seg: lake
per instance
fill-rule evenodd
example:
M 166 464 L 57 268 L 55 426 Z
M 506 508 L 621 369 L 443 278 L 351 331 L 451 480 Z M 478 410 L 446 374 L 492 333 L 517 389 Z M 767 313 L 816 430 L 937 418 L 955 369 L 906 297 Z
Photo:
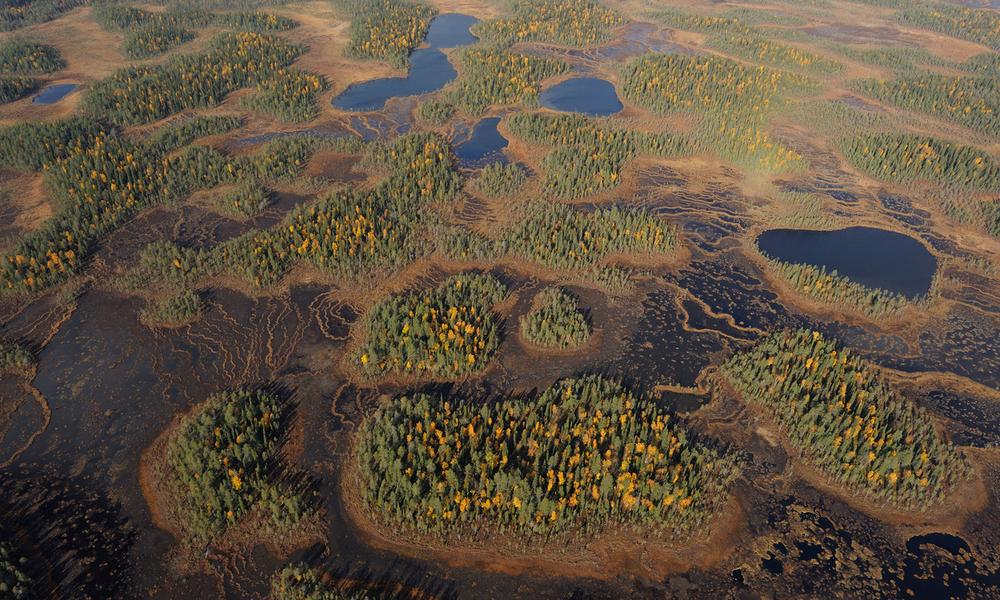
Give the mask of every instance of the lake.
M 617 113 L 622 110 L 623 106 L 613 85 L 605 80 L 593 77 L 578 77 L 566 80 L 543 91 L 540 96 L 541 104 L 547 108 L 567 112 L 577 112 L 592 116 L 605 116 Z
M 501 117 L 492 117 L 479 120 L 472 129 L 471 133 L 453 140 L 455 155 L 465 164 L 476 164 L 492 158 L 503 158 L 498 155 L 508 144 L 508 140 L 500 134 L 497 127 Z
M 374 111 L 383 109 L 386 102 L 392 98 L 427 94 L 438 90 L 456 78 L 457 72 L 442 50 L 472 44 L 477 40 L 469 30 L 478 20 L 471 16 L 452 13 L 438 16 L 431 23 L 426 39 L 427 46 L 414 51 L 410 56 L 409 71 L 405 77 L 392 77 L 376 79 L 353 84 L 333 99 L 332 104 L 339 109 L 353 111 Z
M 936 269 L 936 258 L 916 239 L 891 231 L 860 226 L 832 231 L 777 229 L 764 232 L 757 239 L 758 246 L 763 253 L 772 258 L 791 263 L 802 263 L 833 270 L 855 282 L 871 288 L 879 288 L 913 298 L 923 295 L 929 291 Z

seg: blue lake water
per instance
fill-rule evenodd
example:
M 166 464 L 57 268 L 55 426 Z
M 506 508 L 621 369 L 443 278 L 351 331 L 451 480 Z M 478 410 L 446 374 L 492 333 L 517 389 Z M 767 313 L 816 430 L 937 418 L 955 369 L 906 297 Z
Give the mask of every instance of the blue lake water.
M 480 120 L 472 129 L 471 134 L 464 138 L 455 140 L 454 153 L 465 164 L 475 164 L 484 162 L 488 159 L 494 159 L 501 158 L 500 154 L 508 144 L 508 140 L 499 133 L 497 126 L 501 117 L 491 117 Z
M 479 20 L 467 15 L 451 13 L 438 16 L 431 23 L 426 39 L 428 46 L 414 51 L 410 57 L 409 71 L 405 77 L 394 77 L 375 79 L 351 85 L 331 101 L 335 108 L 352 111 L 370 111 L 381 110 L 390 98 L 419 95 L 434 92 L 456 78 L 457 72 L 441 49 L 452 48 L 474 43 L 476 39 L 469 30 Z
M 32 102 L 38 104 L 53 104 L 59 101 L 78 87 L 78 84 L 58 84 L 48 86 L 35 96 Z
M 474 17 L 456 13 L 438 15 L 431 23 L 425 41 L 429 47 L 439 49 L 459 47 L 473 44 L 478 40 L 469 29 L 479 21 Z
M 623 107 L 614 87 L 609 81 L 592 77 L 579 77 L 566 80 L 554 86 L 543 91 L 540 95 L 541 104 L 546 107 L 565 112 L 577 112 L 592 116 L 606 116 L 619 112 Z
M 816 231 L 785 229 L 777 229 L 764 232 L 757 239 L 758 246 L 765 255 L 790 263 L 801 263 L 825 267 L 827 271 L 836 270 L 839 274 L 867 287 L 879 288 L 911 297 L 923 295 L 929 291 L 936 269 L 936 258 L 916 239 L 892 231 L 863 227 L 852 227 L 833 231 Z

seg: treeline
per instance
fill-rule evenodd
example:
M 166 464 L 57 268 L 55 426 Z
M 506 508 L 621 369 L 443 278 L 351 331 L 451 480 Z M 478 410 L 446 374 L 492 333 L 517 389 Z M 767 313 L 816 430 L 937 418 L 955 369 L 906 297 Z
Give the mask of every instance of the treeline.
M 656 20 L 672 28 L 711 34 L 710 44 L 724 51 L 748 60 L 779 68 L 798 69 L 827 74 L 839 72 L 842 68 L 841 64 L 813 53 L 774 40 L 773 31 L 752 27 L 739 18 L 724 16 L 701 15 L 672 9 L 656 11 L 653 15 Z
M 220 269 L 234 273 L 261 287 L 277 284 L 296 261 L 305 260 L 321 271 L 340 278 L 354 281 L 396 269 L 415 259 L 422 252 L 417 242 L 422 222 L 419 214 L 421 207 L 404 207 L 390 195 L 385 187 L 371 191 L 334 191 L 314 205 L 297 209 L 282 223 L 270 229 L 252 232 L 218 248 Z
M 1000 81 L 995 77 L 954 77 L 935 74 L 920 74 L 890 81 L 862 80 L 855 82 L 854 86 L 858 91 L 871 97 L 903 108 L 917 110 L 946 118 L 976 131 L 996 136 L 1000 135 Z
M 150 145 L 128 140 L 85 119 L 71 119 L 53 124 L 23 124 L 0 132 L 0 157 L 11 166 L 41 167 L 45 172 L 46 185 L 61 202 L 61 210 L 40 228 L 24 236 L 9 253 L 0 257 L 0 280 L 4 289 L 34 291 L 61 281 L 80 270 L 94 243 L 143 208 L 185 196 L 194 190 L 249 179 L 272 180 L 298 173 L 311 153 L 315 143 L 308 140 L 289 139 L 273 142 L 257 155 L 230 157 L 205 146 L 192 146 L 179 153 L 166 154 L 170 149 L 156 143 L 158 135 Z M 229 126 L 231 120 L 221 119 L 195 122 L 200 126 L 182 125 L 183 134 Z M 34 140 L 34 144 L 26 145 L 24 140 Z
M 447 92 L 446 98 L 471 114 L 480 114 L 492 105 L 503 105 L 521 103 L 531 106 L 537 105 L 541 80 L 565 73 L 569 66 L 563 61 L 546 57 L 515 53 L 493 48 L 468 48 L 457 55 L 461 66 L 461 77 Z
M 436 10 L 429 5 L 401 0 L 340 0 L 340 5 L 346 9 L 351 18 L 350 39 L 345 51 L 348 56 L 384 60 L 400 68 L 407 66 L 409 54 L 424 40 Z
M 559 146 L 544 157 L 541 163 L 542 168 L 545 172 L 544 189 L 546 193 L 565 198 L 581 198 L 614 188 L 620 183 L 621 168 L 625 165 L 620 160 L 622 156 L 598 150 L 587 154 L 583 147 Z
M 29 76 L 49 73 L 64 68 L 65 64 L 55 47 L 21 39 L 13 39 L 0 45 L 0 103 L 12 102 L 28 95 L 40 87 L 40 82 Z
M 135 59 L 143 59 L 153 57 L 164 53 L 181 44 L 194 39 L 194 33 L 174 25 L 164 24 L 145 25 L 138 29 L 127 32 L 123 40 L 122 51 L 127 57 Z
M 366 160 L 389 171 L 392 175 L 384 186 L 386 192 L 404 202 L 416 200 L 423 202 L 449 202 L 455 199 L 461 188 L 461 177 L 457 171 L 457 163 L 449 141 L 440 135 L 426 132 L 401 136 L 387 143 L 369 145 Z
M 975 147 L 961 145 L 930 137 L 908 134 L 879 133 L 854 137 L 841 141 L 841 147 L 849 161 L 875 178 L 892 182 L 911 182 L 917 180 L 927 180 L 946 187 L 955 186 L 962 188 L 995 191 L 1000 189 L 1000 169 L 988 153 Z
M 656 10 L 651 16 L 657 21 L 671 28 L 703 33 L 720 34 L 736 34 L 746 36 L 752 35 L 757 31 L 738 18 L 723 16 L 704 15 L 672 9 Z
M 416 114 L 422 120 L 431 125 L 442 125 L 451 119 L 455 112 L 455 107 L 446 101 L 433 99 L 423 102 L 418 106 Z
M 497 198 L 511 196 L 521 189 L 528 179 L 524 169 L 517 164 L 496 162 L 488 165 L 482 169 L 480 173 L 472 182 L 474 189 L 486 197 Z
M 624 290 L 628 288 L 628 273 L 613 267 L 600 267 L 599 263 L 616 255 L 652 255 L 665 254 L 673 249 L 677 240 L 675 228 L 644 210 L 624 207 L 598 208 L 591 211 L 573 208 L 560 203 L 536 202 L 528 205 L 516 224 L 506 231 L 496 240 L 485 237 L 467 229 L 458 227 L 439 236 L 439 247 L 447 257 L 456 260 L 494 261 L 509 254 L 553 269 L 572 271 L 589 271 L 590 279 L 608 289 Z
M 293 527 L 312 511 L 307 487 L 290 473 L 281 452 L 282 443 L 287 438 L 288 416 L 275 394 L 261 390 L 239 390 L 212 395 L 195 414 L 185 417 L 167 445 L 167 464 L 178 510 L 189 533 L 199 539 L 212 538 L 253 511 L 269 518 L 272 527 L 283 530 Z
M 764 130 L 767 115 L 780 98 L 780 93 L 809 86 L 808 80 L 783 72 L 761 67 L 747 67 L 729 59 L 714 57 L 650 54 L 631 60 L 623 69 L 619 88 L 626 99 L 659 113 L 698 111 L 705 115 L 700 133 L 704 142 L 715 148 L 723 157 L 768 171 L 776 171 L 799 166 L 802 159 L 797 153 L 772 139 Z
M 230 132 L 241 127 L 244 123 L 241 117 L 226 115 L 201 115 L 154 130 L 145 141 L 145 144 L 150 151 L 160 155 L 165 155 L 171 152 L 189 144 L 199 138 L 217 135 Z
M 790 14 L 764 8 L 760 8 L 738 7 L 739 8 L 731 8 L 725 11 L 722 16 L 728 18 L 744 23 L 750 26 L 765 25 L 803 26 L 808 24 L 808 20 L 802 16 Z
M 215 106 L 231 92 L 245 87 L 259 85 L 289 66 L 304 50 L 299 46 L 290 44 L 275 36 L 249 32 L 227 32 L 214 39 L 208 51 L 179 57 L 163 65 L 126 67 L 95 84 L 84 99 L 84 107 L 88 112 L 117 125 L 133 125 L 151 122 L 188 109 Z
M 626 97 L 658 113 L 669 113 L 695 109 L 716 112 L 731 111 L 741 114 L 766 111 L 772 100 L 785 88 L 786 74 L 763 67 L 747 67 L 733 60 L 711 56 L 692 56 L 681 54 L 647 54 L 631 61 L 624 67 L 619 87 Z
M 50 21 L 75 8 L 86 4 L 88 0 L 5 0 L 0 6 L 0 31 L 11 31 L 31 25 Z
M 27 76 L 51 73 L 65 68 L 65 62 L 57 49 L 53 46 L 19 38 L 15 38 L 0 45 L 0 73 L 7 75 L 18 75 Z
M 544 190 L 557 196 L 577 198 L 614 188 L 620 183 L 621 170 L 628 161 L 643 152 L 663 157 L 677 156 L 691 150 L 690 144 L 684 137 L 667 133 L 655 133 L 639 132 L 605 126 L 594 120 L 575 114 L 553 115 L 541 113 L 518 113 L 509 119 L 508 126 L 512 133 L 531 142 L 557 145 L 556 149 L 543 159 L 542 166 L 546 173 Z
M 203 278 L 220 273 L 223 268 L 219 254 L 207 249 L 183 247 L 169 241 L 161 240 L 151 243 L 143 248 L 134 267 L 121 281 L 122 287 L 133 290 L 154 290 L 164 288 L 173 293 L 195 285 Z
M 796 102 L 787 108 L 785 114 L 801 124 L 808 126 L 811 130 L 827 136 L 832 139 L 840 139 L 846 131 L 856 130 L 871 133 L 895 129 L 886 112 L 872 108 L 859 108 L 844 100 L 818 100 L 813 100 Z
M 437 250 L 450 260 L 467 261 L 494 262 L 502 256 L 502 244 L 462 226 L 455 225 L 439 227 L 434 232 Z
M 504 236 L 504 245 L 509 252 L 528 260 L 556 269 L 571 270 L 587 268 L 609 257 L 619 254 L 663 254 L 672 250 L 676 242 L 676 233 L 673 227 L 644 210 L 627 208 L 598 208 L 592 211 L 576 209 L 557 203 L 538 203 L 530 207 L 527 215 Z
M 591 336 L 591 326 L 585 313 L 580 309 L 577 299 L 557 286 L 543 288 L 534 298 L 531 310 L 520 319 L 520 331 L 523 338 L 536 346 L 566 350 L 585 344 Z
M 981 203 L 980 210 L 986 231 L 995 237 L 1000 238 L 1000 200 L 994 200 Z
M 609 296 L 616 297 L 621 297 L 629 294 L 634 290 L 634 286 L 631 280 L 631 272 L 627 269 L 612 265 L 602 265 L 591 268 L 584 276 L 586 280 L 604 290 Z
M 794 70 L 798 69 L 820 74 L 834 74 L 843 70 L 843 64 L 814 53 L 803 50 L 791 45 L 775 41 L 763 35 L 727 35 L 712 39 L 712 45 L 727 53 L 755 62 L 774 67 Z
M 595 376 L 560 381 L 538 396 L 504 398 L 497 401 L 478 402 L 419 394 L 388 401 L 361 424 L 355 456 L 362 480 L 362 499 L 372 518 L 401 532 L 409 530 L 440 535 L 510 535 L 530 544 L 567 532 L 584 539 L 621 526 L 647 532 L 651 529 L 684 532 L 704 524 L 726 500 L 726 492 L 737 471 L 735 460 L 691 439 L 651 399 L 637 397 L 617 383 Z
M 516 0 L 512 5 L 513 16 L 491 20 L 477 25 L 473 32 L 483 40 L 506 46 L 519 42 L 541 42 L 580 47 L 601 43 L 610 40 L 611 30 L 626 21 L 622 16 L 592 0 Z
M 316 99 L 319 93 L 327 89 L 329 85 L 325 77 L 295 69 L 281 68 L 258 84 L 256 93 L 244 99 L 243 105 L 250 110 L 272 115 L 286 122 L 303 122 L 316 118 L 318 111 Z
M 178 27 L 203 27 L 209 24 L 210 16 L 206 11 L 198 10 L 155 12 L 144 10 L 137 7 L 120 4 L 106 4 L 94 7 L 92 15 L 96 23 L 108 31 L 126 32 L 152 24 L 166 25 Z
M 752 349 L 736 354 L 724 363 L 722 371 L 748 402 L 766 411 L 779 425 L 794 447 L 811 463 L 833 480 L 852 490 L 906 508 L 922 509 L 942 502 L 968 478 L 971 470 L 968 461 L 958 449 L 939 435 L 930 416 L 912 402 L 898 396 L 873 365 L 814 331 L 798 330 L 777 333 L 763 339 Z
M 39 82 L 29 77 L 10 77 L 0 76 L 0 104 L 12 102 L 20 99 L 28 95 L 39 88 Z
M 290 2 L 287 0 L 170 0 L 168 4 L 173 8 L 181 10 L 258 10 L 267 7 L 286 7 Z
M 977 75 L 985 75 L 995 77 L 1000 77 L 1000 53 L 994 52 L 987 52 L 989 53 L 978 54 L 971 57 L 961 64 L 962 68 Z
M 101 124 L 91 118 L 79 117 L 71 117 L 63 120 L 48 123 L 44 122 L 26 122 L 6 127 L 0 129 L 0 164 L 19 169 L 41 171 L 46 164 L 53 164 L 56 160 L 89 143 L 106 130 Z
M 258 11 L 213 13 L 203 8 L 197 8 L 192 5 L 175 5 L 162 12 L 155 12 L 121 4 L 106 4 L 95 7 L 93 14 L 94 18 L 105 30 L 126 32 L 152 25 L 161 25 L 182 28 L 200 28 L 215 26 L 262 33 L 291 30 L 298 25 L 294 20 L 270 13 Z
M 174 7 L 164 12 L 153 12 L 125 5 L 110 4 L 97 6 L 93 12 L 95 20 L 106 30 L 124 32 L 123 51 L 128 57 L 139 59 L 156 56 L 194 38 L 192 30 L 215 25 L 245 31 L 266 32 L 289 30 L 297 25 L 290 19 L 263 12 L 238 12 L 217 14 L 191 7 Z
M 946 65 L 947 61 L 940 58 L 925 48 L 886 46 L 859 46 L 839 44 L 833 47 L 839 53 L 850 59 L 860 62 L 888 68 L 898 72 L 908 73 L 917 71 L 921 65 Z
M 170 282 L 174 286 L 188 286 L 201 279 L 225 272 L 235 274 L 261 287 L 276 284 L 297 261 L 305 260 L 324 273 L 352 281 L 369 280 L 405 265 L 430 250 L 424 239 L 428 225 L 427 204 L 452 200 L 461 188 L 461 179 L 455 169 L 455 161 L 447 141 L 436 134 L 416 133 L 398 137 L 387 144 L 377 143 L 365 148 L 367 162 L 384 167 L 391 175 L 373 190 L 356 189 L 332 192 L 315 204 L 296 208 L 280 223 L 269 229 L 252 231 L 210 250 L 195 251 L 168 244 L 151 246 L 150 254 L 144 253 L 137 268 L 130 276 L 136 287 L 151 282 Z M 284 146 L 273 146 L 276 152 L 263 155 L 285 159 L 280 163 L 300 169 L 318 144 L 330 144 L 354 151 L 362 150 L 352 141 L 329 141 L 312 138 L 289 138 L 278 141 Z M 235 168 L 232 177 L 222 177 L 217 183 L 272 180 L 274 174 Z M 228 167 L 206 162 L 209 172 L 228 173 Z M 278 155 L 276 149 L 284 147 L 284 155 Z
M 896 16 L 901 23 L 925 28 L 983 44 L 1000 51 L 1000 14 L 993 10 L 964 7 L 945 4 L 935 4 L 930 6 L 920 6 L 901 11 Z
M 282 16 L 260 11 L 251 11 L 247 12 L 231 12 L 217 13 L 212 15 L 211 23 L 215 25 L 244 31 L 267 32 L 288 31 L 298 26 L 297 22 L 292 19 Z
M 377 377 L 389 374 L 412 374 L 433 378 L 453 378 L 480 371 L 487 365 L 499 347 L 501 318 L 491 309 L 507 294 L 506 287 L 491 275 L 463 274 L 450 277 L 434 289 L 401 294 L 394 294 L 377 303 L 366 312 L 363 319 L 365 341 L 355 354 L 355 361 L 366 376 Z
M 905 296 L 881 289 L 866 287 L 838 274 L 836 270 L 828 273 L 825 268 L 802 263 L 791 263 L 766 257 L 772 270 L 792 285 L 795 290 L 826 303 L 844 306 L 876 319 L 896 316 L 902 310 L 911 303 Z

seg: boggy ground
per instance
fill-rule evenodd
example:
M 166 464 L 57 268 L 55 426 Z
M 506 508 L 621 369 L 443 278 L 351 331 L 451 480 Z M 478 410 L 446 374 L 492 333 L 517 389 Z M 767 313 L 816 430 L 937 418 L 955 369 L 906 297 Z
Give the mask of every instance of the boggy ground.
M 103 241 L 85 278 L 30 299 L 0 299 L 0 337 L 22 341 L 40 357 L 34 376 L 5 375 L 0 384 L 0 462 L 4 487 L 0 526 L 47 525 L 60 518 L 55 503 L 80 519 L 63 521 L 80 543 L 69 549 L 54 536 L 36 544 L 51 559 L 38 568 L 48 580 L 75 568 L 74 557 L 84 548 L 108 567 L 92 580 L 77 574 L 78 588 L 107 597 L 203 598 L 267 596 L 267 579 L 290 555 L 313 561 L 330 572 L 412 597 L 561 598 L 777 596 L 839 590 L 845 596 L 905 596 L 987 588 L 997 583 L 1000 509 L 1000 423 L 991 417 L 1000 402 L 1000 285 L 972 259 L 997 260 L 1000 244 L 977 229 L 957 223 L 920 190 L 876 182 L 849 168 L 830 143 L 800 124 L 777 118 L 779 137 L 812 161 L 812 170 L 763 180 L 705 154 L 675 160 L 634 159 L 625 169 L 620 188 L 575 204 L 618 203 L 642 206 L 678 224 L 681 247 L 666 259 L 639 264 L 633 292 L 614 299 L 575 278 L 510 259 L 498 267 L 513 292 L 505 311 L 505 342 L 486 375 L 451 384 L 360 380 L 342 366 L 358 318 L 374 299 L 467 268 L 494 268 L 493 264 L 420 260 L 391 281 L 356 290 L 300 267 L 275 288 L 259 291 L 226 277 L 207 286 L 205 315 L 177 330 L 149 329 L 137 319 L 145 300 L 120 292 L 113 281 L 147 243 L 164 238 L 209 248 L 252 227 L 276 223 L 291 207 L 315 199 L 313 190 L 282 189 L 276 204 L 247 224 L 211 212 L 207 196 L 145 212 Z M 591 371 L 617 375 L 638 389 L 661 392 L 693 429 L 745 454 L 746 462 L 725 512 L 686 546 L 611 534 L 583 549 L 557 548 L 514 556 L 485 549 L 457 552 L 430 541 L 401 540 L 365 522 L 347 490 L 352 432 L 380 398 L 419 388 L 489 394 L 540 390 L 559 378 Z M 944 432 L 971 452 L 980 482 L 942 518 L 900 517 L 853 500 L 805 471 L 772 430 L 731 394 L 679 399 L 670 391 L 703 389 L 706 375 L 727 353 L 776 328 L 808 325 L 820 329 L 882 363 L 907 395 L 932 411 Z M 192 555 L 161 522 L 141 484 L 142 460 L 177 418 L 218 390 L 264 383 L 283 385 L 297 405 L 295 464 L 318 478 L 325 526 L 317 538 L 275 551 L 259 541 L 205 548 Z M 939 292 L 921 314 L 885 324 L 797 295 L 767 272 L 748 246 L 756 233 L 789 218 L 773 191 L 780 182 L 815 191 L 825 227 L 864 223 L 923 239 L 940 262 Z M 333 86 L 319 98 L 320 117 L 296 128 L 253 115 L 246 127 L 211 143 L 244 152 L 273 132 L 304 129 L 378 136 L 412 127 L 413 101 L 393 100 L 382 114 L 356 115 L 337 112 L 328 101 L 352 82 L 397 73 L 387 65 L 344 58 L 347 28 L 326 3 L 314 2 L 273 9 L 302 23 L 286 36 L 312 46 L 296 66 L 326 74 Z M 516 324 L 539 284 L 570 284 L 591 313 L 596 331 L 592 344 L 578 353 L 542 353 L 517 342 Z M 99 29 L 85 7 L 28 31 L 60 48 L 70 65 L 51 79 L 88 84 L 122 64 L 118 36 Z M 806 18 L 802 30 L 850 40 L 876 32 L 883 41 L 899 38 L 958 61 L 985 48 L 892 23 L 884 10 L 868 8 L 873 26 L 861 29 L 785 3 L 771 8 Z M 3 173 L 0 186 L 16 193 L 1 205 L 0 243 L 37 227 L 54 208 L 37 178 Z M 466 201 L 476 230 L 494 235 L 513 219 L 520 199 L 538 195 L 534 179 L 517 199 Z M 331 152 L 314 158 L 306 173 L 333 179 L 333 185 L 371 185 L 355 158 Z M 0 108 L 4 123 L 69 115 L 82 95 L 78 92 L 47 109 L 22 101 Z M 705 50 L 702 37 L 647 24 L 640 43 L 683 51 Z M 640 129 L 691 129 L 680 117 L 658 118 L 629 103 L 619 118 Z M 569 59 L 614 82 L 616 50 Z M 441 12 L 462 12 L 484 19 L 499 14 L 493 3 L 436 1 Z M 541 151 L 512 137 L 506 154 L 540 172 Z M 879 105 L 921 131 L 954 131 L 953 126 Z M 640 2 L 607 3 L 636 19 L 646 13 Z M 843 79 L 881 72 L 872 66 L 849 64 Z M 927 588 L 924 573 L 950 573 L 949 582 Z M 179 51 L 199 49 L 211 32 L 203 32 Z M 235 111 L 232 99 L 204 113 Z M 859 6 L 837 2 L 843 15 Z

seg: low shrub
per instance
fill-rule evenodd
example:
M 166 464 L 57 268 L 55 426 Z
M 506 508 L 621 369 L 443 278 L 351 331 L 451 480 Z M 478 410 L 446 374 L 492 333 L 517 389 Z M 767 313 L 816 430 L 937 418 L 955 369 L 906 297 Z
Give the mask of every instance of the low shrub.
M 36 364 L 36 360 L 33 354 L 27 349 L 19 344 L 8 342 L 0 342 L 0 374 L 9 373 L 25 372 L 33 368 Z
M 201 314 L 205 307 L 204 301 L 198 294 L 190 290 L 186 290 L 176 295 L 153 301 L 149 307 L 141 313 L 140 318 L 145 325 L 152 327 L 177 327 L 188 323 L 196 319 Z

